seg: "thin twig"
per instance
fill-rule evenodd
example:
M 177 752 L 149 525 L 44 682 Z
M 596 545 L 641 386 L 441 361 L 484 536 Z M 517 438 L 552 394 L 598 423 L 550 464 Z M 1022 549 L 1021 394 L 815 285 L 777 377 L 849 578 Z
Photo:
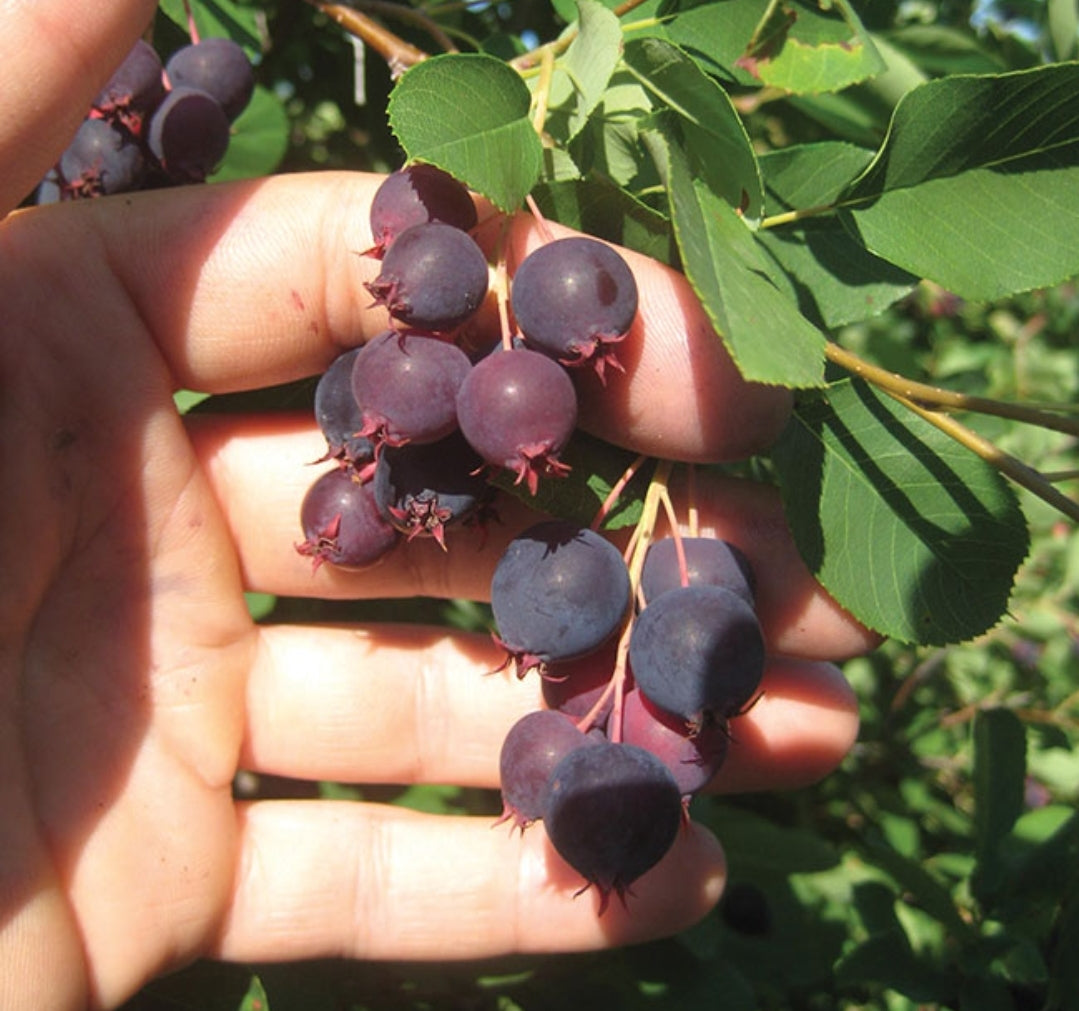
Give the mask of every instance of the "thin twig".
M 1006 476 L 1073 520 L 1079 523 L 1079 503 L 1061 493 L 1037 471 L 1013 456 L 1002 451 L 994 444 L 965 426 L 953 418 L 931 410 L 893 390 L 883 389 L 885 393 L 974 453 Z
M 364 10 L 413 24 L 430 36 L 445 52 L 453 53 L 460 51 L 448 34 L 424 11 L 392 0 L 355 0 L 355 5 Z
M 361 12 L 341 4 L 327 3 L 322 0 L 305 0 L 311 5 L 341 25 L 346 31 L 360 39 L 377 52 L 387 64 L 393 76 L 397 77 L 410 67 L 428 58 L 428 54 L 400 38 Z
M 579 26 L 575 23 L 567 28 L 556 40 L 542 45 L 509 61 L 509 65 L 519 72 L 532 69 L 543 59 L 543 50 L 550 48 L 553 55 L 561 55 L 575 39 L 579 33 Z M 645 2 L 647 0 L 627 0 L 611 10 L 616 16 L 620 18 Z
M 965 411 L 996 416 L 1031 424 L 1079 437 L 1079 419 L 1063 417 L 1053 412 L 1055 405 L 1035 405 L 1014 403 L 959 393 L 912 380 L 874 365 L 833 342 L 827 342 L 825 351 L 827 359 L 866 380 L 877 387 L 935 411 Z

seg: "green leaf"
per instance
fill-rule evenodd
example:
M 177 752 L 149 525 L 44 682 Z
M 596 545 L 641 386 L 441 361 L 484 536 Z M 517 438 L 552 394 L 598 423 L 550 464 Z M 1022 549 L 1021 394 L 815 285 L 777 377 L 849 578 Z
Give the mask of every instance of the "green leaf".
M 280 164 L 288 148 L 289 138 L 289 120 L 281 100 L 269 90 L 259 87 L 254 92 L 250 103 L 233 125 L 228 151 L 222 164 L 212 177 L 215 181 L 266 176 L 274 172 Z
M 954 77 L 926 83 L 907 94 L 896 108 L 885 143 L 863 175 L 843 194 L 842 220 L 868 249 L 914 274 L 925 277 L 968 299 L 990 299 L 1058 282 L 1079 272 L 1079 244 L 1075 240 L 1079 217 L 1079 65 L 1070 64 L 1000 75 Z
M 432 163 L 455 176 L 508 213 L 517 210 L 539 176 L 542 157 L 540 141 L 528 118 L 530 95 L 520 76 L 499 59 L 479 54 L 450 54 L 433 57 L 414 66 L 400 78 L 388 102 L 390 126 L 410 159 Z
M 778 5 L 787 19 L 781 22 L 778 31 L 750 43 L 739 62 L 765 84 L 798 94 L 834 92 L 881 72 L 885 65 L 868 34 L 847 0 L 835 0 L 831 4 L 799 3 L 782 3 Z
M 783 226 L 758 231 L 757 238 L 788 275 L 803 315 L 827 329 L 870 318 L 909 292 L 919 279 L 869 252 L 851 236 L 834 215 L 802 218 Z M 759 162 L 764 173 L 769 214 L 775 214 L 781 209 L 792 211 L 832 205 L 849 182 L 863 170 L 873 156 L 866 149 L 839 141 L 794 146 L 764 155 Z
M 607 176 L 620 185 L 635 189 L 639 188 L 642 165 L 642 155 L 638 134 L 639 125 L 654 109 L 649 93 L 624 67 L 614 73 L 599 103 L 590 117 L 585 130 L 574 140 L 573 154 L 587 171 Z
M 723 198 L 753 223 L 760 219 L 763 202 L 763 185 L 756 157 L 742 122 L 725 91 L 717 85 L 679 48 L 660 39 L 643 39 L 626 44 L 624 63 L 645 87 L 678 116 L 681 133 L 692 164 L 693 174 L 704 180 L 712 191 Z
M 620 25 L 616 16 L 596 0 L 577 0 L 579 11 L 579 32 L 558 64 L 552 78 L 546 127 L 551 135 L 567 141 L 578 134 L 602 99 L 621 54 L 622 40 Z
M 1074 59 L 1079 45 L 1079 4 L 1074 0 L 1048 0 L 1048 29 L 1056 60 L 1061 61 Z
M 534 194 L 537 204 L 545 217 L 600 238 L 638 251 L 672 265 L 677 258 L 670 222 L 667 218 L 637 200 L 620 188 L 601 178 L 588 178 L 579 180 L 539 185 Z
M 878 882 L 869 881 L 855 885 L 854 902 L 868 937 L 843 955 L 835 967 L 836 982 L 845 987 L 869 984 L 895 990 L 913 1001 L 930 1003 L 947 1002 L 953 988 L 952 980 L 925 957 L 914 951 L 906 932 L 896 913 L 897 896 L 886 886 Z
M 667 38 L 689 50 L 708 72 L 718 72 L 743 86 L 762 83 L 800 94 L 836 91 L 881 71 L 884 65 L 868 35 L 847 0 L 838 0 L 826 6 L 809 0 L 789 0 L 773 6 L 774 16 L 761 20 L 766 8 L 759 0 L 729 0 L 725 2 L 702 5 L 678 14 L 667 28 Z
M 885 37 L 890 44 L 906 53 L 909 58 L 924 70 L 935 75 L 996 73 L 1008 69 L 1001 60 L 986 51 L 970 33 L 954 27 L 938 24 L 911 24 L 887 33 Z
M 254 8 L 225 0 L 200 0 L 194 7 L 193 19 L 200 37 L 227 36 L 245 48 L 250 57 L 261 52 L 260 36 L 258 25 L 258 11 Z M 189 30 L 189 23 L 183 0 L 160 0 L 159 10 L 186 34 Z
M 901 641 L 941 645 L 972 638 L 997 623 L 1006 608 L 1015 574 L 1028 549 L 1028 532 L 1014 492 L 997 471 L 930 425 L 859 380 L 844 380 L 800 404 L 773 451 L 786 513 L 800 553 L 810 569 L 840 603 L 866 625 Z
M 1026 765 L 1026 731 L 1016 715 L 1006 708 L 978 711 L 973 726 L 974 757 L 973 765 L 975 815 L 975 852 L 978 864 L 972 883 L 975 893 L 984 901 L 996 895 L 1004 884 L 1007 868 L 1002 852 L 1002 843 L 1011 831 L 1023 809 Z
M 838 852 L 826 839 L 808 830 L 778 825 L 759 814 L 715 801 L 694 810 L 694 815 L 722 836 L 729 862 L 742 877 L 766 874 L 816 873 L 836 867 L 839 862 Z
M 823 378 L 824 336 L 800 313 L 790 294 L 773 281 L 769 265 L 753 234 L 725 199 L 713 193 L 702 180 L 693 177 L 688 160 L 669 126 L 648 135 L 654 144 L 663 145 L 656 161 L 666 158 L 667 178 L 673 223 L 685 273 L 743 376 L 748 380 L 797 387 L 819 385 Z
M 257 975 L 253 975 L 248 989 L 236 1011 L 270 1011 L 270 1004 L 261 980 Z

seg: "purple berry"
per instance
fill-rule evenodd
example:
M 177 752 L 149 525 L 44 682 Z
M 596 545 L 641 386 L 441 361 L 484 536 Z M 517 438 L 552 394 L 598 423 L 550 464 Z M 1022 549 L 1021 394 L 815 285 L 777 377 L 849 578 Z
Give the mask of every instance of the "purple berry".
M 631 885 L 665 855 L 675 840 L 683 819 L 682 793 L 667 767 L 655 755 L 634 745 L 606 742 L 576 749 L 565 756 L 552 771 L 543 819 L 547 834 L 558 853 L 601 893 L 601 913 L 613 891 L 623 900 Z
M 313 558 L 316 570 L 324 561 L 346 568 L 366 568 L 381 560 L 394 546 L 399 536 L 395 528 L 384 520 L 375 503 L 370 483 L 360 483 L 349 471 L 339 468 L 323 474 L 311 485 L 301 505 L 301 525 L 305 539 L 297 547 L 299 553 Z
M 411 226 L 400 234 L 385 253 L 379 277 L 365 285 L 377 304 L 384 305 L 392 317 L 413 328 L 436 333 L 444 333 L 465 322 L 479 309 L 488 290 L 489 272 L 486 257 L 473 238 L 466 232 L 440 221 Z
M 412 226 L 437 221 L 468 232 L 478 222 L 475 206 L 466 188 L 452 176 L 432 165 L 415 163 L 387 176 L 374 195 L 370 209 L 370 222 L 375 244 L 371 252 L 380 258 L 400 233 Z
M 227 37 L 208 37 L 174 51 L 166 65 L 165 72 L 173 88 L 185 87 L 200 90 L 212 96 L 220 105 L 229 121 L 234 121 L 250 102 L 255 86 L 254 68 L 241 46 Z
M 567 520 L 543 521 L 525 530 L 510 542 L 497 564 L 491 583 L 491 604 L 499 638 L 517 664 L 519 675 L 550 662 L 582 656 L 599 648 L 624 621 L 630 601 L 629 573 L 620 552 L 600 534 Z
M 456 399 L 458 390 L 472 368 L 469 358 L 455 345 L 433 337 L 385 331 L 366 344 L 354 362 L 351 387 L 363 418 L 361 434 L 379 444 L 397 445 L 434 442 L 444 438 L 457 428 Z
M 636 686 L 655 706 L 688 722 L 697 731 L 740 713 L 757 692 L 763 672 L 765 654 L 762 633 L 753 609 L 744 599 L 726 588 L 710 586 L 692 586 L 675 588 L 652 599 L 636 618 L 630 637 L 629 660 Z
M 568 472 L 568 467 L 558 459 L 577 424 L 577 401 L 575 389 L 564 369 L 541 353 L 525 350 L 495 351 L 478 362 L 462 385 L 457 398 L 457 418 L 464 435 L 480 455 L 492 465 L 509 469 L 515 473 L 517 483 L 524 483 L 535 495 L 540 476 L 560 476 Z
M 637 310 L 638 292 L 634 276 L 622 257 L 610 246 L 589 237 L 570 237 L 549 242 L 535 250 L 522 261 L 512 281 L 511 300 L 514 315 L 527 343 L 567 365 L 591 362 L 602 379 L 606 363 L 619 367 L 612 348 L 626 336 Z

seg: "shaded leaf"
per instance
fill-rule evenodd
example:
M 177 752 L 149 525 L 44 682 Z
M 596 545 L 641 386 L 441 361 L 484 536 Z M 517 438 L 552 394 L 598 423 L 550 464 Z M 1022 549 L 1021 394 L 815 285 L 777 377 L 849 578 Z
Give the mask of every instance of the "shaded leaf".
M 679 117 L 680 131 L 695 175 L 704 180 L 710 189 L 752 221 L 760 219 L 763 202 L 763 185 L 756 157 L 742 122 L 725 91 L 712 80 L 678 47 L 659 39 L 644 39 L 627 44 L 624 59 L 626 65 L 637 77 L 639 82 Z
M 659 130 L 649 134 L 658 161 L 665 159 L 672 220 L 686 275 L 743 376 L 748 380 L 797 387 L 815 386 L 822 383 L 824 336 L 802 315 L 788 292 L 774 282 L 766 257 L 749 228 L 725 200 L 712 192 L 702 180 L 694 178 L 686 156 L 671 125 L 658 121 Z
M 601 100 L 620 57 L 622 48 L 621 30 L 616 16 L 596 0 L 577 0 L 579 11 L 579 32 L 560 61 L 552 78 L 546 127 L 551 134 L 564 140 L 570 140 L 583 128 L 589 117 Z
M 257 55 L 261 50 L 258 26 L 258 12 L 253 8 L 225 0 L 201 0 L 195 7 L 193 17 L 200 38 L 215 36 L 228 37 L 242 46 L 251 57 Z M 183 0 L 160 0 L 159 9 L 187 35 L 189 29 L 189 23 Z
M 868 169 L 843 196 L 842 219 L 866 247 L 899 266 L 969 299 L 989 299 L 1057 282 L 1079 272 L 1079 245 L 1075 241 L 1079 214 L 1079 65 L 1057 65 L 1009 74 L 947 78 L 922 85 L 904 96 L 895 111 L 886 141 Z
M 758 232 L 758 239 L 788 275 L 802 313 L 822 327 L 832 328 L 871 317 L 911 291 L 919 279 L 869 252 L 851 236 L 834 215 L 818 217 L 809 217 Z M 862 171 L 873 155 L 866 149 L 837 141 L 794 146 L 761 157 L 770 214 L 831 205 L 850 181 Z
M 800 404 L 773 451 L 788 519 L 802 558 L 831 594 L 864 624 L 898 640 L 928 644 L 943 644 L 972 638 L 995 624 L 1005 611 L 1016 572 L 1028 549 L 1028 532 L 1013 490 L 993 468 L 921 419 L 859 380 L 844 380 Z
M 615 72 L 583 131 L 575 138 L 572 147 L 574 156 L 586 171 L 602 174 L 621 185 L 634 188 L 642 170 L 642 152 L 637 138 L 640 122 L 652 112 L 652 102 L 647 91 L 624 67 Z
M 975 853 L 978 865 L 971 882 L 975 893 L 984 901 L 990 901 L 1002 887 L 1008 870 L 1003 856 L 1002 843 L 1011 831 L 1024 806 L 1026 736 L 1023 726 L 1016 715 L 1007 709 L 998 708 L 977 712 L 973 726 L 974 757 L 973 764 L 975 815 Z
M 400 78 L 388 102 L 389 123 L 409 158 L 429 162 L 451 173 L 506 212 L 517 210 L 541 173 L 541 144 L 528 118 L 530 95 L 520 76 L 499 59 L 479 54 L 449 54 L 430 58 L 414 66 Z M 462 118 L 461 109 L 469 110 Z
M 677 259 L 672 230 L 668 219 L 602 178 L 589 178 L 579 180 L 539 185 L 534 194 L 538 206 L 546 217 L 600 238 L 635 250 L 672 265 Z

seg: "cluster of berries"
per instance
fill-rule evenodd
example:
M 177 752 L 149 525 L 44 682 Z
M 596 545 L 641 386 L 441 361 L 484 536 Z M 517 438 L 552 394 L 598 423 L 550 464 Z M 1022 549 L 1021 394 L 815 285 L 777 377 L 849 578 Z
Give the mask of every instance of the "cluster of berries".
M 720 539 L 677 537 L 658 539 L 647 548 L 636 587 L 620 551 L 593 530 L 568 521 L 548 521 L 528 529 L 512 541 L 498 563 L 492 583 L 492 606 L 499 635 L 519 673 L 539 669 L 547 708 L 524 715 L 509 731 L 499 758 L 504 817 L 522 828 L 541 819 L 554 848 L 601 896 L 601 910 L 613 892 L 623 899 L 632 883 L 666 854 L 676 837 L 690 798 L 711 780 L 725 761 L 731 740 L 728 722 L 752 704 L 764 672 L 764 643 L 754 606 L 754 578 L 747 559 L 737 547 Z
M 615 351 L 637 315 L 637 287 L 627 263 L 609 246 L 585 237 L 547 241 L 523 260 L 512 278 L 509 305 L 517 329 L 494 348 L 470 357 L 455 339 L 488 294 L 487 259 L 470 234 L 478 219 L 468 192 L 437 168 L 416 164 L 388 177 L 372 204 L 371 225 L 381 272 L 366 287 L 391 316 L 392 326 L 359 349 L 342 354 L 319 379 L 314 410 L 335 466 L 314 481 L 301 504 L 302 554 L 340 566 L 361 568 L 377 562 L 403 538 L 434 536 L 444 548 L 447 526 L 483 515 L 491 500 L 490 474 L 505 469 L 534 494 L 540 480 L 568 470 L 560 455 L 577 424 L 577 396 L 571 369 L 619 367 Z M 754 607 L 754 579 L 740 550 L 722 540 L 692 537 L 639 538 L 633 565 L 597 530 L 563 519 L 536 524 L 513 539 L 497 563 L 490 592 L 497 639 L 520 678 L 538 669 L 548 708 L 527 714 L 507 733 L 500 759 L 503 818 L 522 830 L 541 819 L 556 851 L 600 893 L 602 909 L 613 892 L 623 899 L 633 882 L 668 852 L 686 815 L 687 800 L 713 777 L 729 753 L 729 720 L 751 704 L 764 671 L 764 643 Z
M 345 567 L 363 567 L 378 561 L 401 537 L 434 536 L 444 547 L 446 526 L 483 516 L 493 494 L 487 477 L 506 469 L 535 494 L 540 478 L 568 472 L 560 456 L 577 425 L 577 392 L 567 369 L 586 362 L 598 368 L 613 358 L 608 349 L 623 338 L 636 313 L 637 297 L 633 275 L 620 256 L 605 244 L 589 239 L 562 239 L 545 244 L 523 261 L 513 281 L 511 304 L 521 336 L 471 356 L 456 342 L 462 328 L 477 312 L 488 294 L 490 269 L 485 255 L 470 233 L 478 221 L 474 203 L 462 184 L 432 165 L 413 164 L 388 177 L 376 193 L 370 212 L 374 246 L 366 252 L 380 261 L 379 274 L 366 285 L 375 303 L 386 307 L 393 325 L 358 349 L 342 354 L 318 380 L 314 413 L 328 444 L 327 455 L 341 464 L 314 481 L 301 506 L 302 553 Z
M 94 100 L 91 109 L 68 147 L 37 189 L 37 203 L 49 203 L 203 181 L 222 161 L 231 140 L 231 124 L 249 104 L 255 85 L 254 70 L 243 49 L 229 38 L 209 37 L 180 48 L 163 64 L 154 47 L 140 39 Z

